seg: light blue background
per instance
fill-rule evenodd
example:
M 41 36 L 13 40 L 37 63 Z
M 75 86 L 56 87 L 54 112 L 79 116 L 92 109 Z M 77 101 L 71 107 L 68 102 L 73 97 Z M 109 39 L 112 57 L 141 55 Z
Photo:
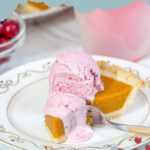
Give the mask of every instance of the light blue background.
M 133 2 L 135 0 L 42 0 L 44 1 L 48 4 L 53 6 L 57 6 L 63 4 L 65 4 L 73 6 L 81 12 L 86 12 L 91 11 L 98 8 L 103 9 L 101 10 L 115 9 L 128 4 Z M 14 11 L 18 4 L 18 3 L 22 3 L 22 4 L 26 2 L 26 0 L 0 0 L 0 20 L 2 20 L 6 18 Z M 149 2 L 150 4 L 150 0 L 146 0 Z M 43 1 L 41 0 L 35 0 L 38 1 Z

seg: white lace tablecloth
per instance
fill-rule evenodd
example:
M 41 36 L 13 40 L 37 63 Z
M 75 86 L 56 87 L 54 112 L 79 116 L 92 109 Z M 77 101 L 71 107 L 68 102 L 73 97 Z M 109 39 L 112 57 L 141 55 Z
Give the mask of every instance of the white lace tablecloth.
M 52 56 L 56 56 L 59 52 L 73 50 L 81 49 L 82 47 L 78 29 L 77 26 L 72 9 L 67 11 L 52 19 L 52 18 L 45 21 L 39 22 L 33 22 L 33 24 L 27 25 L 27 31 L 26 40 L 23 46 L 16 51 L 9 62 L 8 66 L 3 68 L 0 73 L 0 74 L 5 72 L 13 68 L 29 62 L 41 59 L 47 58 Z M 140 61 L 138 63 L 143 65 L 147 67 L 150 67 L 150 55 L 149 55 Z M 12 149 L 8 147 L 1 144 L 0 145 L 0 150 L 12 150 Z

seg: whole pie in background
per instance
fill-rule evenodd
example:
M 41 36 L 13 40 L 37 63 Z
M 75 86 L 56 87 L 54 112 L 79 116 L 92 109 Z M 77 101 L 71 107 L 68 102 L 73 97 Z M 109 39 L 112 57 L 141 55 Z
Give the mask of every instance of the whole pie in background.
M 16 11 L 20 14 L 27 14 L 39 12 L 50 9 L 50 7 L 46 4 L 43 2 L 37 2 L 29 0 L 26 4 L 22 5 L 20 3 L 16 9 Z

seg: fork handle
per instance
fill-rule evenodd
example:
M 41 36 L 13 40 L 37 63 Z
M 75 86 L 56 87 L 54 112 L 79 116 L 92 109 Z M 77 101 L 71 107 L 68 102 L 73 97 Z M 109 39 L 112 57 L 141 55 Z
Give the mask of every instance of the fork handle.
M 107 120 L 107 124 L 110 125 L 115 128 L 120 130 L 134 133 L 139 134 L 150 136 L 150 127 L 146 126 L 131 125 L 123 124 L 116 123 L 111 121 Z
M 149 127 L 145 127 L 139 126 L 140 127 L 134 126 L 128 126 L 128 131 L 131 132 L 139 134 L 141 134 L 145 135 L 150 136 L 150 128 Z

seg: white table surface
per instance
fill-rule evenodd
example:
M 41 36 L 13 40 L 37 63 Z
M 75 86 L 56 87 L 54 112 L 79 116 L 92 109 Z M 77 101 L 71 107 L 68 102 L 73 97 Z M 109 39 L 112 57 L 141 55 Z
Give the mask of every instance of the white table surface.
M 16 51 L 10 61 L 7 67 L 2 69 L 0 73 L 0 74 L 5 72 L 13 68 L 29 62 L 41 59 L 47 58 L 52 56 L 56 56 L 59 52 L 73 50 L 81 49 L 82 47 L 81 41 L 80 39 L 79 32 L 74 16 L 72 9 L 67 11 L 54 18 L 48 19 L 45 21 L 39 22 L 35 22 L 32 24 L 28 24 L 27 27 L 27 31 L 26 40 L 23 46 Z M 150 68 L 150 54 L 142 60 L 138 62 L 138 63 Z M 12 150 L 11 148 L 0 144 L 0 150 Z M 140 148 L 143 149 L 145 148 Z

